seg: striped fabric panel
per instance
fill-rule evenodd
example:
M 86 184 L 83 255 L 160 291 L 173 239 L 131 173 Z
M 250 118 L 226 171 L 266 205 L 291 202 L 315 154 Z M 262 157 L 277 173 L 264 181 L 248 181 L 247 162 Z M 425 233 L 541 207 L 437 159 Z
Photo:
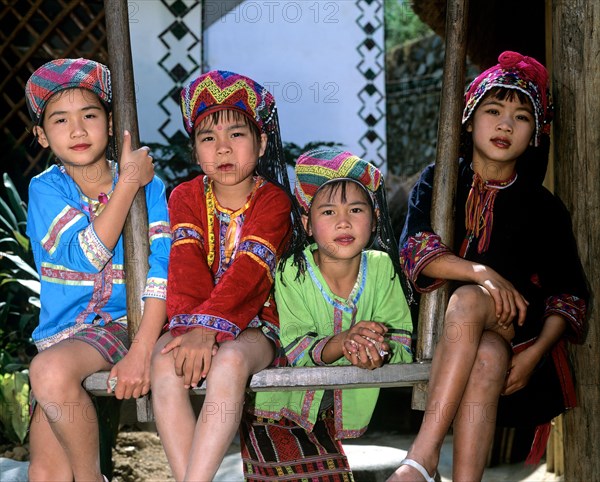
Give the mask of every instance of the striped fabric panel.
M 73 225 L 85 216 L 82 212 L 72 207 L 67 205 L 53 220 L 46 235 L 41 241 L 43 248 L 51 255 L 53 255 L 60 243 L 60 240 L 64 232 L 68 230 Z

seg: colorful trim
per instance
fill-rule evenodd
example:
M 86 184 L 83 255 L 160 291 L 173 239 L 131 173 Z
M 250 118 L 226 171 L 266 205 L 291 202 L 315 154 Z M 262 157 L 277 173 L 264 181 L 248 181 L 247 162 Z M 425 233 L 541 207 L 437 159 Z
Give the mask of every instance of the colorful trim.
M 176 328 L 186 328 L 203 327 L 225 333 L 231 334 L 235 339 L 242 331 L 233 323 L 223 318 L 211 315 L 201 314 L 180 314 L 172 317 L 169 323 L 169 330 Z
M 199 226 L 188 223 L 181 223 L 174 226 L 172 232 L 172 236 L 173 242 L 172 247 L 182 244 L 193 243 L 203 247 L 204 239 L 204 232 Z
M 398 329 L 394 329 L 390 328 L 387 333 L 391 341 L 393 341 L 402 345 L 412 356 L 412 337 L 410 332 L 406 330 Z
M 556 314 L 566 319 L 571 328 L 572 332 L 568 337 L 570 341 L 577 343 L 582 341 L 584 330 L 586 314 L 586 304 L 584 300 L 576 296 L 567 294 L 560 294 L 562 295 L 552 296 L 546 299 L 545 306 L 545 310 L 544 319 L 552 314 Z
M 165 221 L 157 221 L 159 222 L 149 223 L 149 239 L 150 245 L 155 240 L 161 238 L 172 239 L 171 231 L 169 223 Z
M 156 298 L 166 300 L 167 290 L 167 279 L 163 278 L 151 277 L 147 279 L 145 288 L 142 294 L 142 299 L 149 298 Z
M 61 236 L 72 226 L 85 216 L 82 212 L 72 207 L 67 205 L 53 220 L 45 237 L 41 240 L 41 244 L 46 251 L 52 256 L 60 244 Z
M 97 273 L 84 273 L 71 270 L 61 265 L 55 265 L 50 263 L 42 262 L 41 265 L 41 278 L 43 281 L 65 285 L 82 286 L 94 286 L 94 281 L 98 275 Z
M 113 252 L 107 248 L 97 235 L 92 224 L 89 224 L 84 230 L 79 233 L 79 243 L 86 257 L 95 268 L 100 271 L 113 256 Z
M 362 252 L 361 257 L 361 261 L 356 283 L 348 299 L 343 303 L 331 297 L 318 278 L 314 269 L 305 252 L 304 254 L 307 270 L 313 282 L 317 287 L 326 301 L 336 309 L 349 313 L 353 312 L 362 294 L 366 283 L 367 271 L 367 265 L 366 252 Z
M 309 354 L 315 364 L 321 366 L 328 365 L 328 363 L 324 362 L 322 358 L 322 354 L 323 350 L 327 344 L 333 337 L 333 335 L 324 338 L 318 341 L 312 348 L 309 352 Z
M 422 270 L 432 261 L 437 258 L 453 252 L 441 241 L 441 237 L 431 232 L 420 232 L 413 236 L 410 236 L 400 251 L 400 259 L 403 270 L 408 278 L 412 283 L 417 291 L 423 293 L 432 291 L 445 283 L 445 280 L 439 279 L 425 288 L 420 288 L 417 284 L 417 280 Z
M 354 438 L 358 438 L 366 432 L 368 425 L 362 428 L 354 430 L 344 430 L 343 425 L 343 406 L 342 399 L 344 390 L 339 390 L 333 390 L 334 402 L 334 412 L 335 432 L 335 436 L 337 439 Z
M 254 236 L 249 236 L 242 238 L 237 251 L 238 255 L 245 254 L 249 256 L 266 270 L 271 282 L 274 280 L 277 261 L 276 251 L 270 243 L 264 239 Z
M 307 349 L 314 341 L 317 334 L 315 333 L 307 333 L 301 336 L 302 341 L 296 346 L 292 350 L 288 349 L 293 346 L 298 338 L 287 347 L 285 349 L 289 363 L 292 365 L 297 365 L 299 361 L 303 358 Z
M 36 347 L 40 352 L 63 340 L 77 337 L 80 332 L 87 332 L 90 330 L 108 329 L 112 325 L 119 325 L 119 331 L 124 325 L 125 329 L 125 333 L 127 333 L 127 321 L 125 317 L 118 318 L 105 326 L 104 321 L 93 323 L 78 324 L 67 328 L 51 336 L 39 340 L 35 342 Z

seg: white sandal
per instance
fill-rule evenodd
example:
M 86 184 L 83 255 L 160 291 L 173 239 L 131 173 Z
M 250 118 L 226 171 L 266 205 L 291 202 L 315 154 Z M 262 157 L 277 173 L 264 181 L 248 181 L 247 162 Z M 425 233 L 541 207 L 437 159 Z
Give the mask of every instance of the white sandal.
M 432 476 L 430 476 L 426 469 L 419 463 L 412 459 L 407 458 L 400 462 L 400 466 L 405 465 L 410 466 L 418 471 L 422 475 L 426 482 L 435 482 L 436 473 Z

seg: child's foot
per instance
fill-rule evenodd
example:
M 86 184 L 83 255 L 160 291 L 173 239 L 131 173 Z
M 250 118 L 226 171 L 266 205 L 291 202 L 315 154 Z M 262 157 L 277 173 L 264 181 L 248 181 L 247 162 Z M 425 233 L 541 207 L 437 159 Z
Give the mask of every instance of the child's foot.
M 436 473 L 434 473 L 432 477 L 422 464 L 410 458 L 406 458 L 401 462 L 400 466 L 387 480 L 387 482 L 422 482 L 423 480 L 426 482 L 435 482 Z

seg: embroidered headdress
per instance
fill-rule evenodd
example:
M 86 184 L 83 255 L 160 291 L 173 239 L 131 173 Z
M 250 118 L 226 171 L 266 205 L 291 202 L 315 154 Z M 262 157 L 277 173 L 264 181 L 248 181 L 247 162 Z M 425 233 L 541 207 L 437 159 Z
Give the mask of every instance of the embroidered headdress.
M 262 86 L 248 77 L 232 72 L 215 70 L 201 75 L 183 88 L 181 94 L 181 106 L 184 126 L 188 134 L 192 137 L 195 128 L 202 119 L 217 111 L 229 109 L 243 113 L 268 137 L 265 152 L 258 161 L 256 172 L 262 177 L 283 187 L 290 193 L 289 182 L 285 165 L 285 158 L 281 138 L 276 105 L 273 95 Z
M 229 109 L 240 111 L 249 117 L 258 127 L 263 132 L 267 132 L 275 127 L 273 122 L 276 111 L 275 99 L 267 89 L 248 77 L 232 72 L 215 70 L 201 75 L 183 88 L 181 95 L 181 103 L 184 126 L 189 135 L 192 135 L 194 129 L 202 119 L 209 114 L 218 110 Z
M 301 155 L 296 162 L 295 173 L 296 178 L 295 191 L 296 199 L 306 214 L 309 210 L 314 197 L 319 189 L 329 182 L 343 180 L 355 181 L 372 194 L 378 190 L 382 181 L 381 173 L 377 167 L 348 152 L 337 148 L 325 147 L 311 150 Z
M 296 180 L 295 187 L 295 197 L 305 213 L 309 213 L 312 202 L 320 189 L 331 183 L 341 181 L 350 181 L 358 184 L 368 193 L 373 203 L 377 217 L 377 229 L 376 240 L 380 248 L 389 254 L 398 274 L 402 272 L 399 263 L 398 247 L 394 236 L 388 209 L 384 180 L 380 170 L 372 164 L 351 153 L 335 147 L 324 147 L 311 150 L 301 155 L 296 162 L 295 171 Z
M 537 147 L 543 133 L 547 134 L 552 120 L 552 112 L 548 81 L 548 74 L 546 68 L 535 59 L 510 51 L 504 51 L 498 58 L 499 63 L 480 74 L 469 86 L 465 94 L 465 106 L 461 123 L 465 124 L 471 117 L 477 106 L 487 92 L 494 88 L 499 87 L 517 90 L 528 96 L 534 109 L 535 123 L 536 127 L 534 140 Z
M 32 119 L 37 125 L 41 122 L 46 105 L 52 96 L 61 91 L 73 88 L 80 88 L 88 90 L 96 94 L 109 110 L 112 102 L 111 75 L 108 67 L 98 62 L 82 58 L 76 59 L 57 59 L 44 64 L 34 72 L 28 80 L 25 87 L 25 96 L 28 109 Z
M 260 177 L 277 185 L 292 197 L 285 161 L 275 100 L 272 94 L 257 82 L 243 75 L 227 71 L 214 70 L 203 74 L 186 85 L 181 91 L 181 106 L 184 126 L 187 133 L 193 138 L 194 130 L 205 117 L 219 111 L 228 109 L 240 112 L 249 118 L 267 138 L 265 152 L 258 160 L 256 172 Z M 292 235 L 289 245 L 288 252 L 304 242 L 300 214 L 295 206 L 292 212 Z

